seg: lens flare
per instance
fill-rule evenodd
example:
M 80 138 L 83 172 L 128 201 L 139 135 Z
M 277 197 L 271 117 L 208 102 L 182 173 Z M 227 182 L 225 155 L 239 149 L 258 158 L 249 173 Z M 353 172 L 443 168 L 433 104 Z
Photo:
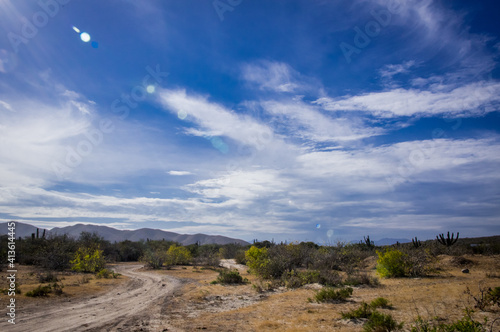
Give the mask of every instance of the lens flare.
M 155 92 L 155 86 L 153 85 L 148 85 L 146 89 L 147 92 L 151 94 Z
M 179 119 L 184 120 L 187 116 L 188 115 L 186 111 L 182 110 L 178 111 L 178 115 L 177 113 Z
M 83 42 L 89 42 L 91 38 L 89 34 L 85 32 L 84 32 L 80 34 L 80 37 Z
M 316 228 L 318 229 L 321 228 L 321 224 L 316 224 Z
M 73 29 L 76 33 L 80 33 L 80 30 L 76 27 L 74 26 L 72 27 Z

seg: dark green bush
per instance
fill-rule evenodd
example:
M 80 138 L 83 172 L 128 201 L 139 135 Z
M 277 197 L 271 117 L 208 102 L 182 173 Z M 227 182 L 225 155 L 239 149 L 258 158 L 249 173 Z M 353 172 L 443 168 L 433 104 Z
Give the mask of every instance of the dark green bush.
M 376 311 L 373 311 L 364 326 L 364 332 L 385 332 L 398 331 L 402 329 L 404 323 L 397 323 L 390 314 L 386 314 L 380 313 Z
M 243 279 L 241 275 L 239 274 L 238 270 L 223 270 L 219 272 L 219 275 L 216 280 L 211 283 L 228 284 L 241 284 L 246 283 L 246 279 Z
M 40 285 L 39 286 L 31 291 L 28 292 L 24 295 L 31 297 L 43 297 L 48 296 L 48 295 L 51 291 L 52 290 L 50 285 L 43 285 L 45 286 Z
M 388 309 L 392 308 L 392 307 L 388 300 L 384 298 L 380 297 L 375 299 L 369 304 L 365 302 L 362 302 L 359 308 L 350 311 L 345 313 L 343 311 L 341 314 L 344 319 L 370 318 L 372 313 L 376 312 L 375 308 L 384 308 Z
M 371 307 L 366 302 L 362 302 L 359 308 L 350 311 L 345 313 L 343 312 L 342 311 L 341 315 L 343 319 L 351 319 L 368 318 L 371 314 L 373 311 Z
M 325 287 L 319 291 L 315 294 L 315 299 L 318 303 L 323 302 L 340 302 L 344 301 L 352 295 L 353 291 L 354 290 L 350 287 L 342 288 L 337 290 L 337 289 L 330 287 Z
M 414 324 L 411 328 L 410 332 L 484 332 L 488 331 L 485 326 L 483 326 L 487 324 L 487 319 L 485 319 L 484 325 L 481 323 L 471 318 L 472 311 L 466 309 L 465 315 L 460 320 L 448 324 L 442 323 L 437 323 L 423 320 L 421 317 L 418 317 Z
M 39 275 L 38 273 L 38 280 L 40 283 L 57 282 L 58 280 L 57 276 L 53 273 L 51 272 L 49 272 L 45 274 L 40 273 Z
M 379 297 L 370 302 L 370 307 L 374 308 L 378 308 L 391 309 L 392 307 L 392 306 L 388 300 L 382 297 Z

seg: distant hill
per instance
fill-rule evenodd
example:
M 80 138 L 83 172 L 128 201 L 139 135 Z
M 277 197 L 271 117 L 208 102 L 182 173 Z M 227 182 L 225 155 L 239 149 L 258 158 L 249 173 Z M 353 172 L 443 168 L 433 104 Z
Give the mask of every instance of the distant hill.
M 47 230 L 47 235 L 54 234 L 66 234 L 77 239 L 82 232 L 96 233 L 105 239 L 111 242 L 128 240 L 133 241 L 137 241 L 149 239 L 152 240 L 161 240 L 174 241 L 183 245 L 187 245 L 196 243 L 203 244 L 224 244 L 235 243 L 243 245 L 248 245 L 249 243 L 243 240 L 216 235 L 196 234 L 181 234 L 165 231 L 159 229 L 143 228 L 135 230 L 120 230 L 105 226 L 82 224 L 76 224 L 76 225 L 64 227 L 57 227 Z M 32 233 L 36 233 L 37 227 L 24 223 L 16 222 L 16 237 L 30 237 Z M 0 223 L 0 235 L 7 234 L 7 223 Z M 44 229 L 39 229 L 40 237 Z
M 14 222 L 16 223 L 15 232 L 16 238 L 20 238 L 19 237 L 23 238 L 27 236 L 31 237 L 32 232 L 36 234 L 37 231 L 37 227 L 27 224 L 18 222 Z M 8 222 L 4 222 L 6 223 L 0 223 L 0 235 L 3 235 L 8 233 Z M 39 228 L 39 234 L 41 237 L 44 229 L 40 228 Z M 48 232 L 48 230 L 45 231 Z
M 374 241 L 374 244 L 378 246 L 380 246 L 396 244 L 397 242 L 402 243 L 407 243 L 412 241 L 410 239 L 398 238 L 384 238 L 377 241 Z

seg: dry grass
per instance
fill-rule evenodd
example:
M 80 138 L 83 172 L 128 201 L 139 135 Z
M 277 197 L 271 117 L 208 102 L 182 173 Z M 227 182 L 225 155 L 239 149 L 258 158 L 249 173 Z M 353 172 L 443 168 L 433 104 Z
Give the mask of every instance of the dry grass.
M 33 303 L 38 303 L 42 304 L 48 302 L 52 303 L 63 299 L 74 298 L 79 298 L 89 296 L 95 296 L 110 289 L 110 288 L 118 285 L 126 281 L 127 277 L 121 276 L 117 279 L 96 279 L 93 275 L 71 272 L 51 272 L 59 279 L 58 284 L 64 285 L 63 294 L 59 296 L 52 293 L 47 297 L 43 298 L 38 298 L 28 297 L 24 294 L 34 289 L 41 284 L 38 279 L 38 275 L 41 273 L 45 274 L 48 271 L 32 266 L 17 265 L 16 280 L 23 294 L 16 294 L 16 303 L 21 306 Z M 7 271 L 0 271 L 0 288 L 7 288 Z M 1 293 L 0 298 L 0 303 L 6 303 L 9 297 Z M 52 284 L 52 283 L 43 283 L 43 285 Z
M 185 330 L 230 331 L 362 331 L 362 323 L 341 319 L 340 313 L 357 308 L 362 301 L 369 302 L 378 297 L 385 297 L 393 304 L 394 309 L 379 309 L 379 311 L 390 314 L 398 321 L 405 321 L 407 329 L 419 314 L 424 319 L 439 317 L 444 322 L 450 322 L 462 317 L 464 307 L 473 307 L 474 303 L 464 292 L 467 286 L 474 292 L 478 292 L 478 286 L 487 287 L 500 286 L 497 279 L 486 277 L 491 273 L 500 271 L 500 256 L 465 256 L 473 262 L 469 274 L 463 274 L 449 256 L 440 256 L 438 265 L 440 272 L 437 276 L 425 278 L 383 279 L 379 288 L 355 287 L 352 299 L 346 303 L 332 304 L 309 303 L 307 299 L 314 296 L 315 290 L 304 287 L 293 290 L 282 289 L 276 292 L 266 292 L 259 295 L 251 285 L 231 286 L 209 285 L 217 276 L 217 271 L 194 269 L 190 267 L 183 269 L 178 268 L 159 272 L 190 280 L 179 294 L 161 310 L 173 325 Z M 491 320 L 500 314 L 500 310 L 495 309 L 491 312 L 476 312 L 474 316 L 482 321 L 484 316 Z M 256 278 L 240 270 L 242 276 L 255 283 Z M 375 272 L 370 265 L 368 273 L 375 276 Z
M 184 280 L 183 287 L 163 302 L 161 309 L 162 320 L 182 330 L 189 331 L 201 329 L 209 331 L 362 331 L 362 323 L 353 321 L 342 320 L 340 313 L 357 308 L 362 301 L 369 302 L 378 297 L 384 297 L 393 304 L 394 309 L 378 309 L 382 312 L 389 313 L 399 322 L 404 321 L 407 329 L 419 314 L 425 319 L 439 317 L 444 322 L 450 322 L 462 317 L 464 307 L 473 307 L 474 303 L 464 292 L 468 286 L 473 293 L 478 293 L 480 287 L 500 287 L 499 279 L 490 276 L 500 274 L 500 256 L 464 256 L 471 261 L 469 274 L 463 274 L 451 256 L 440 256 L 438 264 L 439 274 L 426 278 L 382 279 L 380 287 L 354 287 L 353 297 L 344 303 L 311 303 L 306 299 L 314 297 L 315 287 L 307 286 L 292 290 L 282 288 L 272 291 L 257 292 L 251 283 L 258 283 L 258 279 L 244 270 L 239 271 L 241 275 L 249 280 L 250 284 L 225 286 L 218 284 L 209 284 L 218 277 L 218 271 L 196 267 L 175 267 L 169 270 L 154 271 L 157 273 L 170 275 Z M 125 281 L 125 276 L 118 279 L 93 279 L 84 284 L 82 279 L 84 275 L 73 273 L 57 273 L 58 277 L 64 285 L 64 295 L 60 298 L 51 294 L 49 298 L 28 298 L 24 294 L 39 285 L 36 273 L 40 271 L 32 267 L 20 266 L 17 274 L 23 294 L 16 297 L 19 304 L 53 302 L 82 297 L 95 296 Z M 500 308 L 489 312 L 476 312 L 474 317 L 481 321 L 487 316 L 490 321 L 495 317 L 500 316 Z M 374 264 L 370 261 L 365 271 L 375 277 Z M 1 280 L 6 285 L 6 272 L 0 272 Z M 5 295 L 0 295 L 0 302 L 7 300 Z

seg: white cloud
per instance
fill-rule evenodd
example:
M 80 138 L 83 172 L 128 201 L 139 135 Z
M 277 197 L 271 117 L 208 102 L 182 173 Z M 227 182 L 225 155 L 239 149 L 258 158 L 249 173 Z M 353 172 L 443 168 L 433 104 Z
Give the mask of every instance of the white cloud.
M 192 173 L 188 171 L 176 171 L 173 170 L 168 172 L 168 174 L 175 176 L 178 176 L 191 175 Z
M 206 97 L 195 95 L 187 95 L 185 90 L 161 90 L 159 94 L 161 103 L 170 111 L 176 115 L 180 111 L 186 112 L 188 116 L 187 120 L 193 121 L 201 127 L 205 133 L 212 134 L 216 133 L 222 136 L 226 136 L 238 142 L 260 149 L 269 142 L 273 140 L 273 133 L 271 129 L 265 125 L 260 123 L 248 116 L 240 115 L 216 103 L 209 102 Z
M 371 112 L 380 117 L 410 116 L 419 115 L 424 116 L 439 115 L 462 116 L 478 116 L 497 110 L 500 103 L 500 82 L 482 82 L 472 83 L 460 87 L 448 86 L 434 86 L 431 90 L 407 89 L 400 88 L 381 92 L 375 92 L 354 96 L 347 96 L 336 98 L 320 98 L 315 102 L 324 108 L 333 111 L 362 111 Z
M 242 75 L 244 80 L 256 85 L 263 90 L 270 90 L 276 92 L 293 92 L 301 88 L 301 84 L 297 81 L 298 73 L 294 71 L 291 67 L 284 63 L 265 61 L 260 61 L 260 62 L 242 65 Z
M 262 102 L 262 107 L 268 112 L 274 116 L 278 117 L 278 121 L 282 121 L 288 135 L 294 135 L 317 142 L 336 142 L 356 140 L 376 135 L 383 133 L 383 129 L 378 129 L 364 125 L 361 120 L 352 118 L 340 117 L 335 117 L 330 114 L 323 114 L 317 106 L 298 101 L 293 102 L 289 101 L 281 102 L 275 101 Z
M 380 71 L 381 76 L 385 78 L 392 78 L 394 75 L 408 73 L 410 68 L 414 66 L 416 61 L 412 60 L 407 61 L 401 64 L 393 64 L 385 65 Z

